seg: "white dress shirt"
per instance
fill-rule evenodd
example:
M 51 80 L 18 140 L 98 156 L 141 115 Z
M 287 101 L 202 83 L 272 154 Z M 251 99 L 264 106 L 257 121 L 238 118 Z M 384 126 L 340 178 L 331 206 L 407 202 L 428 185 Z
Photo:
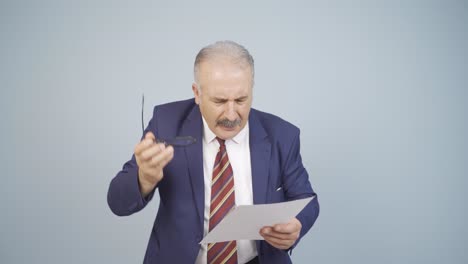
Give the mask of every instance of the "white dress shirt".
M 227 153 L 233 170 L 235 194 L 235 205 L 253 205 L 252 179 L 250 153 L 249 140 L 249 123 L 233 138 L 225 141 Z M 204 237 L 208 232 L 211 198 L 211 190 L 212 174 L 216 155 L 219 149 L 219 143 L 216 139 L 216 135 L 212 132 L 203 117 L 203 158 L 205 199 L 204 214 Z M 258 254 L 256 248 L 255 241 L 249 240 L 237 240 L 237 245 L 238 263 L 242 264 L 247 262 L 254 258 Z M 207 264 L 207 244 L 202 244 L 197 258 L 195 264 Z

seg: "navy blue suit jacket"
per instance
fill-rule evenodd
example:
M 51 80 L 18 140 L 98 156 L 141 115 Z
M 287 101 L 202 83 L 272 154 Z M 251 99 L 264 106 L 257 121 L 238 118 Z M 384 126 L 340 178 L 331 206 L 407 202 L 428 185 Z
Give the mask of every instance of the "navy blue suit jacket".
M 164 168 L 164 178 L 157 185 L 160 197 L 160 204 L 147 247 L 144 263 L 194 263 L 200 248 L 199 242 L 203 239 L 204 215 L 204 185 L 202 143 L 203 137 L 203 125 L 200 111 L 193 99 L 158 106 L 154 108 L 153 116 L 145 132 L 152 131 L 157 138 L 171 138 L 175 136 L 194 136 L 197 140 L 196 144 L 185 147 L 174 147 L 174 159 Z M 314 196 L 315 194 L 309 182 L 308 175 L 302 163 L 300 153 L 299 129 L 276 116 L 251 109 L 249 117 L 249 134 L 251 158 L 253 198 L 254 204 L 274 203 Z M 131 160 L 125 163 L 122 170 L 111 181 L 108 192 L 108 205 L 116 215 L 123 216 L 130 215 L 143 209 L 154 195 L 154 191 L 145 199 L 139 191 L 137 164 L 134 155 Z M 276 249 L 264 241 L 256 241 L 260 263 L 291 263 L 288 251 Z M 311 228 L 319 214 L 318 199 L 314 199 L 296 216 L 302 225 L 300 238 Z

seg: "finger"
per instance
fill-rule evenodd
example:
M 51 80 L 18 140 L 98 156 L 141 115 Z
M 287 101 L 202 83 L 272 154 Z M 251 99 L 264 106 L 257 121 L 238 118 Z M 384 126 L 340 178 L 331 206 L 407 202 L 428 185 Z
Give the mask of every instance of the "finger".
M 161 153 L 162 157 L 159 162 L 156 166 L 159 166 L 160 168 L 164 168 L 172 159 L 174 155 L 174 150 L 172 146 L 166 146 L 165 148 Z
M 148 132 L 145 136 L 135 147 L 134 151 L 135 155 L 138 155 L 156 142 L 154 134 L 152 132 Z
M 284 240 L 293 240 L 297 239 L 298 235 L 298 233 L 286 233 L 288 234 L 276 232 L 273 228 L 264 228 L 266 229 L 262 229 L 262 231 L 261 235 L 265 237 L 269 237 Z
M 173 159 L 174 155 L 174 150 L 173 146 L 169 146 L 165 148 L 167 149 L 166 150 L 168 153 L 166 160 L 164 161 L 165 163 L 165 165 L 171 161 Z
M 161 145 L 161 152 L 154 156 L 152 158 L 149 162 L 149 165 L 152 167 L 160 168 L 161 169 L 166 166 L 168 162 L 172 159 L 173 155 L 173 148 L 171 147 L 165 147 L 164 144 L 159 144 L 157 145 Z
M 145 138 L 135 146 L 134 153 L 135 155 L 139 155 L 144 151 L 155 144 L 155 143 L 152 139 L 148 138 L 148 139 Z
M 164 146 L 162 145 L 164 144 L 153 144 L 153 145 L 144 150 L 139 156 L 140 159 L 144 161 L 148 161 L 152 160 L 152 158 L 162 152 Z
M 287 223 L 289 224 L 277 224 L 273 226 L 273 229 L 275 232 L 282 233 L 286 234 L 295 232 L 296 231 L 297 231 L 294 225 Z
M 145 135 L 145 139 L 149 139 L 153 141 L 154 143 L 156 140 L 156 138 L 154 134 L 150 131 L 151 132 L 147 132 Z
M 266 235 L 265 240 L 277 246 L 282 247 L 288 248 L 294 244 L 295 240 L 291 239 L 281 239 L 269 236 L 267 236 Z
M 302 226 L 300 222 L 295 218 L 292 218 L 288 223 L 278 224 L 274 225 L 273 227 L 274 231 L 282 233 L 293 233 L 298 232 L 300 231 Z
M 265 238 L 265 241 L 269 244 L 276 248 L 282 249 L 282 246 L 275 243 L 271 241 L 267 238 Z
M 283 240 L 275 238 L 269 237 L 268 237 L 264 239 L 267 242 L 271 245 L 277 248 L 282 249 L 287 249 L 289 248 L 293 245 L 295 241 L 291 240 Z

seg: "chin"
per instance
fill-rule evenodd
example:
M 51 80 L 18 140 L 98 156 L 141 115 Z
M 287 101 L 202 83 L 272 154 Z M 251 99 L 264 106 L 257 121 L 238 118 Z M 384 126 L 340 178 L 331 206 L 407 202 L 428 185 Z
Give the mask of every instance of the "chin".
M 220 128 L 218 131 L 218 135 L 217 136 L 225 140 L 230 139 L 236 136 L 240 131 L 238 128 L 236 128 L 232 130 L 228 130 L 224 128 Z

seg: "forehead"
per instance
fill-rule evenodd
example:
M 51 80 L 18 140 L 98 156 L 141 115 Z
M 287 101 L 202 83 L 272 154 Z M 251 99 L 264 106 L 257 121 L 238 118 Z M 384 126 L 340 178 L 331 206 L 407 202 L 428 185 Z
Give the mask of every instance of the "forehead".
M 214 61 L 206 61 L 201 63 L 199 67 L 199 81 L 203 91 L 211 95 L 222 94 L 226 94 L 226 93 L 238 95 L 242 94 L 246 95 L 252 90 L 252 76 L 250 66 L 240 65 L 228 60 L 216 60 Z
M 233 77 L 252 77 L 252 71 L 251 66 L 247 64 L 234 61 L 228 58 L 218 58 L 204 61 L 200 63 L 199 68 L 200 77 L 204 79 L 211 79 Z

